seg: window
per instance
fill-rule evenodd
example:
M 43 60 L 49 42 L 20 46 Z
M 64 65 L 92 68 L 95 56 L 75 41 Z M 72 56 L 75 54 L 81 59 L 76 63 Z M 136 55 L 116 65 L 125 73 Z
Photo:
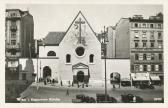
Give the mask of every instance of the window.
M 162 71 L 163 69 L 162 65 L 159 65 L 159 71 Z
M 161 39 L 162 35 L 162 33 L 160 32 L 158 32 L 158 39 Z
M 139 65 L 135 65 L 135 71 L 139 71 Z
M 56 56 L 56 53 L 53 51 L 49 51 L 47 54 L 47 56 Z
M 16 26 L 16 21 L 11 21 L 11 26 Z
M 150 38 L 153 39 L 154 39 L 154 31 L 151 31 L 150 34 Z
M 16 17 L 18 15 L 15 13 L 11 13 L 11 17 Z
M 11 40 L 11 45 L 16 45 L 16 40 Z
M 138 27 L 138 23 L 135 23 L 134 26 L 136 29 Z
M 151 54 L 151 60 L 154 60 L 155 56 L 154 58 L 154 54 Z
M 154 46 L 154 42 L 151 42 L 151 48 L 155 47 Z
M 139 32 L 138 31 L 134 31 L 134 36 L 135 38 L 139 38 Z
M 89 57 L 89 62 L 92 63 L 94 62 L 94 55 L 92 53 Z
M 138 46 L 138 42 L 135 42 L 135 48 L 138 48 L 139 44 Z
M 145 22 L 144 24 L 143 22 L 142 27 L 145 28 L 146 26 Z
M 158 29 L 161 29 L 161 24 L 158 24 Z
M 155 65 L 155 71 L 158 71 L 159 69 L 159 65 Z
M 151 60 L 151 54 L 147 54 L 147 60 Z
M 153 28 L 155 26 L 152 24 L 150 24 L 150 28 Z
M 68 54 L 66 56 L 66 63 L 70 63 L 71 61 L 71 56 L 72 55 Z
M 143 31 L 142 33 L 142 37 L 145 38 L 146 38 L 146 31 Z
M 147 71 L 147 65 L 144 65 L 143 68 L 144 71 Z
M 162 48 L 162 42 L 158 42 L 158 48 Z
M 159 60 L 162 60 L 162 54 L 160 52 L 159 56 Z
M 82 56 L 84 54 L 85 50 L 83 47 L 77 47 L 76 49 L 76 53 L 78 56 Z
M 143 47 L 146 47 L 146 42 L 143 42 Z
M 139 59 L 139 55 L 137 54 L 135 54 L 135 60 L 138 60 Z
M 11 38 L 16 38 L 16 32 L 11 32 Z
M 151 71 L 155 71 L 155 65 L 151 65 Z
M 145 54 L 143 54 L 143 60 L 147 60 L 147 55 Z
M 12 50 L 11 53 L 11 55 L 16 55 L 16 51 Z
M 140 65 L 139 68 L 140 71 L 143 71 L 143 65 Z
M 147 71 L 151 71 L 151 65 L 147 65 Z
M 141 52 L 139 55 L 139 60 L 143 60 L 143 54 Z

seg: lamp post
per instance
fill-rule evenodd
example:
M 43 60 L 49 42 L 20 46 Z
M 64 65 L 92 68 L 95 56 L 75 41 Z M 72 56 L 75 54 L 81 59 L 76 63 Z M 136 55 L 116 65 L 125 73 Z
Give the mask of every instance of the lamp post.
M 108 37 L 106 36 L 105 25 L 104 27 L 104 33 L 103 31 L 104 40 L 103 45 L 104 43 L 104 53 L 105 67 L 105 102 L 107 102 L 107 83 L 106 70 L 106 61 L 107 47 L 107 43 L 105 42 L 108 42 Z

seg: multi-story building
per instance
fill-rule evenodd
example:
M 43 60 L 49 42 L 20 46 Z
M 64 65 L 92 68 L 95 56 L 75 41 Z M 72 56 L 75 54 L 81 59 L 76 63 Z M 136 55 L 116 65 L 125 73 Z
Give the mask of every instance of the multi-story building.
M 22 11 L 18 9 L 7 9 L 6 12 L 5 30 L 5 46 L 6 52 L 5 50 L 6 60 L 6 66 L 11 72 L 15 72 L 17 70 L 18 64 L 18 58 L 23 57 L 32 57 L 34 52 L 34 27 L 33 16 L 28 12 L 30 11 Z
M 150 19 L 145 19 L 140 15 L 135 15 L 134 17 L 130 18 L 122 18 L 116 26 L 116 58 L 130 58 L 131 62 L 130 66 L 131 66 L 130 70 L 131 72 L 132 80 L 140 80 L 149 81 L 147 80 L 151 78 L 151 80 L 159 80 L 159 79 L 163 81 L 163 15 L 160 13 L 155 16 L 152 16 L 148 18 Z
M 103 59 L 104 57 L 104 52 L 106 52 L 106 58 L 115 58 L 115 42 L 116 44 L 115 39 L 115 27 L 114 26 L 110 26 L 105 29 L 104 27 L 104 32 L 101 32 L 101 33 L 97 35 L 98 40 L 101 42 L 101 55 Z M 106 44 L 105 42 L 106 40 Z

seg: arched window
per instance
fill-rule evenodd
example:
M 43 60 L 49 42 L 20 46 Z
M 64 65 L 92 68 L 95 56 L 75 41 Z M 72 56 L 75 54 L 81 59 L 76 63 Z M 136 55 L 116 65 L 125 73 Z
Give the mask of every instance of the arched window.
M 94 61 L 94 55 L 92 53 L 89 57 L 90 64 L 91 63 L 95 62 Z
M 47 56 L 56 56 L 56 53 L 53 51 L 49 51 L 47 54 Z
M 66 63 L 70 63 L 71 61 L 71 56 L 72 55 L 68 54 L 66 56 Z

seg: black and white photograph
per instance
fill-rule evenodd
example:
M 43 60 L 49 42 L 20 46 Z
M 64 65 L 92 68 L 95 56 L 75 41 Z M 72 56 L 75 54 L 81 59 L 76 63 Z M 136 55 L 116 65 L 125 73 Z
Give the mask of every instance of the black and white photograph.
M 165 75 L 164 48 L 164 24 L 165 16 L 163 4 L 80 4 L 56 4 L 30 3 L 32 4 L 24 3 L 6 3 L 4 11 L 5 45 L 4 47 L 5 51 L 4 65 L 5 75 L 5 89 L 5 103 L 73 103 L 74 105 L 78 103 L 93 104 L 108 104 L 110 105 L 122 103 L 132 104 L 135 103 L 140 105 L 144 103 L 156 104 L 164 104 L 165 102 L 164 88 L 166 83 L 164 79 Z

